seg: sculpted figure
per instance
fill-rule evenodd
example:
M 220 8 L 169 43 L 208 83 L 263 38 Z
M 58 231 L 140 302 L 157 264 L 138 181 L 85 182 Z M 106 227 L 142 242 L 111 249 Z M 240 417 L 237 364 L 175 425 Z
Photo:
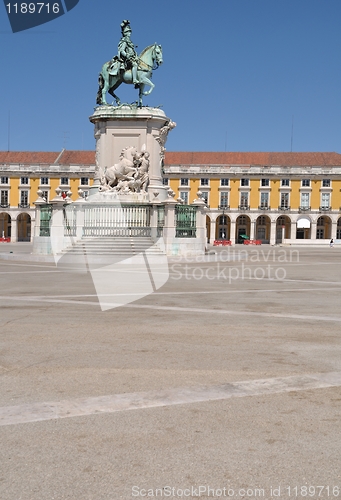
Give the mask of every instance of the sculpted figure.
M 137 75 L 138 60 L 138 56 L 135 50 L 135 46 L 130 38 L 132 32 L 129 20 L 124 20 L 121 24 L 121 29 L 122 37 L 118 45 L 118 59 L 123 62 L 122 70 L 132 70 L 133 84 L 138 85 L 139 81 Z
M 176 123 L 171 120 L 168 120 L 170 121 L 166 123 L 166 125 L 161 128 L 159 133 L 159 137 L 157 138 L 156 139 L 162 147 L 164 147 L 167 140 L 168 134 L 172 129 L 176 127 Z
M 137 151 L 135 147 L 129 147 L 124 149 L 123 149 L 120 155 L 119 163 L 107 169 L 104 173 L 104 175 L 101 180 L 101 185 L 107 185 L 111 188 L 115 188 L 120 180 L 127 181 L 134 180 L 134 175 L 136 174 L 137 170 L 134 163 L 136 157 Z
M 176 127 L 176 123 L 171 120 L 169 120 L 169 122 L 164 126 L 160 129 L 159 135 L 160 136 L 155 138 L 156 140 L 160 145 L 160 153 L 161 163 L 164 159 L 166 150 L 165 146 L 169 132 L 174 128 Z
M 135 173 L 135 179 L 139 181 L 140 185 L 139 189 L 144 192 L 145 192 L 149 182 L 149 166 L 150 162 L 149 160 L 150 154 L 146 151 L 140 154 L 139 165 L 136 175 Z
M 160 165 L 162 174 L 164 174 L 164 162 L 166 149 L 165 145 L 168 137 L 169 132 L 174 128 L 176 127 L 176 123 L 171 120 L 170 120 L 160 129 L 159 136 L 155 138 L 158 143 L 159 143 L 160 147 Z
M 149 175 L 150 153 L 144 150 L 140 154 L 135 147 L 128 147 L 123 149 L 119 157 L 119 162 L 110 168 L 106 168 L 100 180 L 101 184 L 99 190 L 101 191 L 112 190 L 121 193 L 141 192 L 146 192 L 149 181 Z

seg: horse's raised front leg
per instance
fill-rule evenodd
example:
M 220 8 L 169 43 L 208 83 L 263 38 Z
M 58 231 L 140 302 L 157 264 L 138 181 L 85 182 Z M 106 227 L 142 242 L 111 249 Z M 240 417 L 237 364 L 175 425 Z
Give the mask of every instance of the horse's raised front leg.
M 148 95 L 152 92 L 155 87 L 155 86 L 152 81 L 145 77 L 143 80 L 143 89 L 145 85 L 147 85 L 151 88 L 148 91 L 144 92 L 143 91 L 143 95 Z

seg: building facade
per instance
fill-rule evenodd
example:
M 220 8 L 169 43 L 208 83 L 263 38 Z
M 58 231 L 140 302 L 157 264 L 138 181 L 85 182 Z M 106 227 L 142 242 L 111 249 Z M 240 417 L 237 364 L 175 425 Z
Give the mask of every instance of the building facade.
M 66 193 L 72 191 L 71 199 L 76 200 L 78 196 L 79 187 L 85 192 L 92 183 L 95 166 L 95 153 L 91 151 L 67 151 L 63 150 L 59 152 L 0 152 L 0 238 L 11 238 L 11 242 L 20 241 L 31 241 L 34 233 L 35 217 L 35 207 L 34 203 L 38 196 L 36 192 L 40 189 L 43 193 L 43 197 L 48 202 L 56 195 L 55 190 L 59 188 Z
M 243 236 L 269 244 L 284 243 L 295 244 L 326 243 L 322 240 L 341 239 L 341 155 L 337 153 L 233 153 L 169 152 L 166 156 L 165 175 L 164 182 L 168 184 L 185 203 L 191 203 L 196 196 L 197 190 L 201 191 L 209 209 L 207 213 L 207 236 L 210 243 L 222 239 L 230 240 L 234 244 L 243 242 Z
M 164 184 L 174 191 L 180 203 L 191 204 L 200 190 L 207 205 L 207 237 L 209 244 L 221 239 L 229 240 L 234 244 L 242 243 L 244 238 L 261 240 L 265 244 L 288 243 L 293 244 L 298 243 L 311 244 L 324 243 L 332 238 L 336 240 L 341 239 L 341 155 L 337 153 L 242 153 L 166 152 L 164 167 Z M 95 151 L 69 151 L 63 150 L 59 152 L 0 152 L 0 237 L 9 238 L 13 241 L 31 241 L 35 220 L 35 202 L 39 188 L 48 203 L 54 196 L 57 187 L 66 193 L 71 192 L 70 199 L 77 200 L 79 188 L 84 192 L 91 185 L 95 169 Z

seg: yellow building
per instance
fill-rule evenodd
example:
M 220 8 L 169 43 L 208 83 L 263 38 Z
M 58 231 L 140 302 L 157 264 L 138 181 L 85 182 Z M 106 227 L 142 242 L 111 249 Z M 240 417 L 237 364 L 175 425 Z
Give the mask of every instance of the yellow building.
M 11 241 L 31 241 L 35 219 L 35 208 L 34 203 L 38 197 L 37 192 L 39 188 L 47 202 L 54 198 L 56 188 L 60 188 L 65 193 L 72 192 L 71 197 L 74 201 L 79 197 L 78 189 L 85 191 L 91 185 L 95 167 L 95 153 L 91 151 L 69 151 L 63 150 L 59 152 L 0 152 L 0 238 L 11 238 Z
M 166 156 L 165 175 L 164 182 L 186 203 L 191 203 L 197 196 L 199 189 L 209 209 L 207 216 L 207 236 L 209 242 L 225 238 L 233 243 L 242 243 L 245 236 L 272 244 L 283 242 L 292 243 L 321 243 L 326 239 L 341 239 L 341 155 L 337 153 L 308 153 L 222 152 L 218 153 L 212 152 L 168 152 Z
M 164 171 L 164 184 L 174 191 L 180 203 L 191 204 L 200 192 L 208 207 L 207 218 L 207 238 L 210 243 L 218 239 L 226 239 L 240 244 L 245 236 L 272 244 L 281 242 L 294 243 L 325 243 L 326 239 L 341 239 L 341 155 L 337 153 L 292 153 L 166 152 Z M 11 241 L 30 241 L 35 221 L 35 202 L 39 188 L 48 203 L 55 195 L 55 189 L 59 188 L 66 193 L 71 191 L 71 197 L 74 201 L 79 197 L 78 190 L 86 191 L 91 184 L 95 168 L 95 151 L 69 151 L 63 150 L 59 152 L 0 152 L 0 237 L 11 237 Z

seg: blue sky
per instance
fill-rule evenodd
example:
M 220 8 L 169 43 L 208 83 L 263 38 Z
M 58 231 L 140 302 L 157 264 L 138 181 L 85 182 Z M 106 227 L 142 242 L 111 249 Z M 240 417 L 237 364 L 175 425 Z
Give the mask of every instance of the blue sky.
M 290 151 L 293 121 L 293 151 L 341 151 L 341 0 L 212 0 L 208 2 L 193 0 L 146 0 L 142 3 L 135 0 L 80 0 L 78 5 L 66 15 L 39 27 L 12 34 L 4 5 L 0 6 L 1 71 L 0 90 L 0 150 L 8 149 L 8 118 L 10 113 L 10 150 L 58 151 L 63 147 L 70 149 L 94 149 L 93 127 L 88 119 L 95 105 L 98 73 L 102 65 L 117 53 L 121 20 L 130 19 L 133 32 L 132 39 L 139 51 L 155 42 L 162 44 L 164 63 L 153 75 L 155 91 L 143 102 L 151 106 L 161 105 L 166 114 L 178 124 L 169 137 L 166 149 L 176 151 Z M 137 99 L 137 91 L 130 86 L 122 85 L 117 92 L 123 101 L 132 102 Z

